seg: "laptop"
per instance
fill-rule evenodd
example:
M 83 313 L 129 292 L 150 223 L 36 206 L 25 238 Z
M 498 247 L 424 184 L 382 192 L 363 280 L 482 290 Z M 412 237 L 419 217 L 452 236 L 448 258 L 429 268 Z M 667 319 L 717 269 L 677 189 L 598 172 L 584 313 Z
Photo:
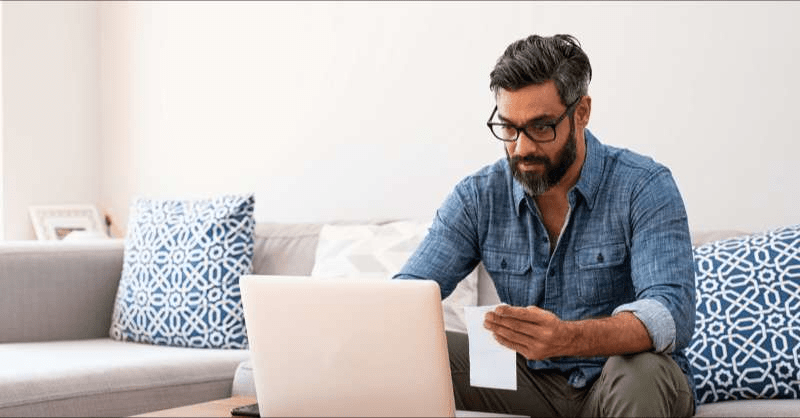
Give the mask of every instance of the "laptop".
M 436 282 L 423 280 L 384 280 L 245 275 L 239 279 L 260 416 L 456 416 L 439 287 Z

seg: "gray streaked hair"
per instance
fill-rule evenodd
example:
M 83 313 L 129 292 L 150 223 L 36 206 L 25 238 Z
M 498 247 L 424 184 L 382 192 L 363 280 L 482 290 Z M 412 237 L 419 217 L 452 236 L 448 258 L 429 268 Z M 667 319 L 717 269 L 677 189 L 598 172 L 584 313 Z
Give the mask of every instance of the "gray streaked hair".
M 582 49 L 578 40 L 571 35 L 559 34 L 551 37 L 533 35 L 510 44 L 499 59 L 490 74 L 490 88 L 496 95 L 499 89 L 514 91 L 529 85 L 538 84 L 553 80 L 558 90 L 562 103 L 566 106 L 581 97 L 587 94 L 592 74 L 591 67 L 588 57 Z

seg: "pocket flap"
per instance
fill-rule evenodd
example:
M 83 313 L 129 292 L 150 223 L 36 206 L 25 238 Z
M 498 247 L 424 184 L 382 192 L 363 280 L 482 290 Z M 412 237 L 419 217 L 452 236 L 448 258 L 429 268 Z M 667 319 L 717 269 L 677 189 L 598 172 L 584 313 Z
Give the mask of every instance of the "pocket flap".
M 525 274 L 530 268 L 530 255 L 497 250 L 486 248 L 483 254 L 483 261 L 487 271 L 491 271 L 515 274 Z
M 624 262 L 626 255 L 626 248 L 624 243 L 616 243 L 614 244 L 607 244 L 588 247 L 577 250 L 577 264 L 580 269 L 588 269 L 608 267 L 618 265 Z

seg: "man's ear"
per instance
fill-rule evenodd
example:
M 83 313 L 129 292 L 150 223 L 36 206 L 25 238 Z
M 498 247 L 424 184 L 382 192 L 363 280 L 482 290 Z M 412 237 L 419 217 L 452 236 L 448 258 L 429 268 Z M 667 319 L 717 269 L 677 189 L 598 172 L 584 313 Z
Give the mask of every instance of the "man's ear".
M 590 116 L 591 110 L 591 97 L 587 95 L 583 97 L 581 101 L 577 106 L 575 110 L 575 117 L 576 123 L 581 129 L 585 128 L 588 124 Z

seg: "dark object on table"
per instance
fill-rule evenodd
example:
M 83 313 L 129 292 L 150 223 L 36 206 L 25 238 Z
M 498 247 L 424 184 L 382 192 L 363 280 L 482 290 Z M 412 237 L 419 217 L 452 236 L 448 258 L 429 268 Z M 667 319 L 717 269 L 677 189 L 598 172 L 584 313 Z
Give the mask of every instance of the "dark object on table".
M 258 403 L 251 404 L 242 406 L 231 409 L 231 415 L 238 416 L 247 416 L 260 417 L 259 409 L 258 407 Z

